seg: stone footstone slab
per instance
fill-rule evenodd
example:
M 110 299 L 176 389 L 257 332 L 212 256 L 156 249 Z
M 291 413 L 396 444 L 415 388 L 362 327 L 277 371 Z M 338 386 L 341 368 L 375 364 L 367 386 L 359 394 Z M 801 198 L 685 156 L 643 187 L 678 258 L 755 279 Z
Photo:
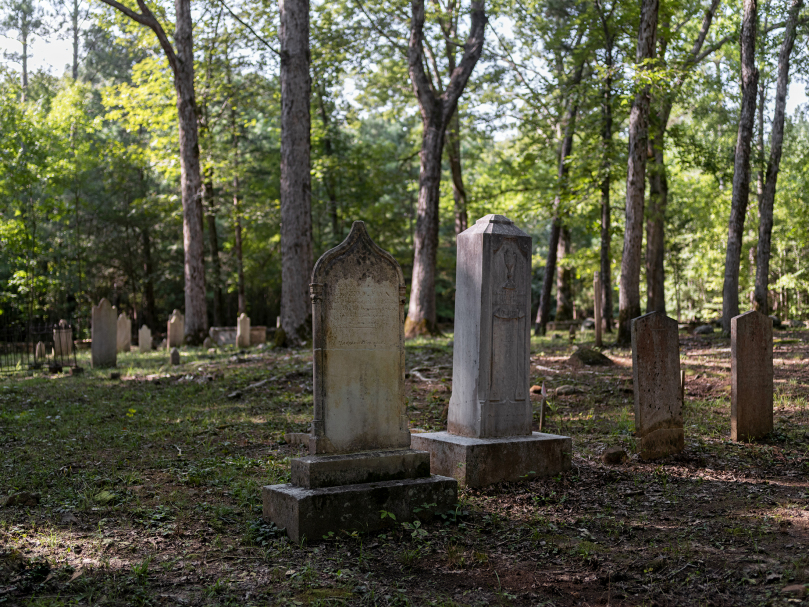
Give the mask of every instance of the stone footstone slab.
M 293 484 L 305 488 L 313 488 L 429 477 L 430 473 L 430 454 L 426 452 L 409 450 L 379 451 L 328 456 L 309 456 L 291 460 L 291 479 Z
M 534 432 L 528 436 L 517 436 L 498 438 L 477 438 L 457 436 L 446 432 L 412 434 L 411 448 L 430 451 L 431 457 L 430 469 L 433 474 L 455 478 L 462 487 L 479 487 L 497 483 L 522 480 L 527 478 L 551 476 L 570 469 L 572 457 L 572 439 L 568 437 Z
M 395 522 L 387 517 L 383 519 L 381 511 L 391 512 L 396 518 L 395 523 L 411 521 L 416 519 L 427 520 L 436 514 L 453 510 L 457 502 L 457 484 L 454 479 L 440 476 L 433 476 L 426 478 L 410 479 L 311 489 L 288 484 L 265 486 L 262 491 L 264 518 L 273 522 L 280 528 L 285 528 L 288 536 L 295 543 L 304 539 L 319 540 L 332 531 L 336 536 L 342 531 L 372 532 L 392 526 Z M 430 506 L 415 514 L 414 510 L 422 509 L 426 505 Z

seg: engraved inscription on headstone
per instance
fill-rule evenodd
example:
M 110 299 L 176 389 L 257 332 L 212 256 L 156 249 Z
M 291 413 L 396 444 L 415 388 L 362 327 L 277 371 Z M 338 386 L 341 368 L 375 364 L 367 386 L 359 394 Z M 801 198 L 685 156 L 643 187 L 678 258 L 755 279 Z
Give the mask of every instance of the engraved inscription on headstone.
M 403 312 L 405 288 L 402 272 L 395 259 L 372 242 L 362 222 L 355 222 L 345 242 L 321 256 L 313 270 L 311 287 L 314 339 L 314 391 L 315 413 L 310 444 L 310 453 L 345 453 L 362 450 L 409 447 L 410 437 L 405 409 L 404 384 Z
M 93 368 L 116 366 L 117 342 L 117 310 L 105 298 L 92 308 L 92 319 L 91 364 Z
M 675 320 L 659 312 L 653 312 L 632 320 L 631 324 L 636 433 L 640 438 L 640 456 L 645 459 L 654 459 L 682 451 L 684 446 L 679 350 L 678 324 Z
M 755 439 L 765 436 L 773 431 L 773 350 L 772 319 L 756 310 L 731 318 L 731 439 L 735 441 Z

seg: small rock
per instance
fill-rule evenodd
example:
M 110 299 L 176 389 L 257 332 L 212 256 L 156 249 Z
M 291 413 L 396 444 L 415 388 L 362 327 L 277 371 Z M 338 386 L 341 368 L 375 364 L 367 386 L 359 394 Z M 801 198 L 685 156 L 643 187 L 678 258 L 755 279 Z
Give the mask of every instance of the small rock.
M 112 380 L 116 380 L 120 379 L 121 375 L 121 373 L 119 372 L 111 372 L 110 375 L 110 379 Z
M 3 506 L 8 507 L 34 507 L 39 503 L 41 494 L 24 491 L 19 493 L 8 496 L 3 503 Z
M 692 334 L 697 335 L 709 335 L 714 333 L 714 328 L 711 324 L 707 324 L 697 327 Z
M 628 460 L 628 456 L 622 448 L 618 447 L 613 447 L 605 450 L 602 456 L 602 461 L 608 465 L 619 465 Z
M 171 349 L 170 356 L 170 364 L 176 366 L 180 364 L 180 355 L 179 350 L 175 347 Z
M 609 366 L 614 364 L 613 361 L 603 354 L 593 349 L 586 347 L 580 347 L 570 356 L 567 362 L 574 367 L 587 366 Z
M 295 446 L 300 445 L 308 445 L 309 441 L 309 434 L 307 433 L 293 432 L 295 433 L 287 433 L 284 435 L 284 439 L 287 444 Z
M 595 320 L 591 318 L 588 318 L 583 321 L 581 325 L 582 329 L 591 330 L 595 329 Z
M 784 587 L 781 591 L 782 594 L 787 594 L 801 597 L 805 595 L 807 590 L 805 584 L 795 584 Z
M 584 392 L 582 389 L 575 386 L 569 385 L 564 385 L 556 388 L 555 393 L 557 397 L 562 396 L 580 394 Z
M 213 344 L 213 342 L 211 338 L 210 337 L 206 337 L 202 343 L 202 347 L 207 350 L 208 349 L 212 348 Z
M 63 513 L 61 517 L 61 524 L 78 524 L 79 522 L 77 518 L 76 518 L 74 514 L 67 512 L 69 513 Z
M 216 353 L 216 349 L 214 348 L 209 348 L 207 351 L 208 354 L 214 354 Z
M 532 385 L 530 389 L 530 393 L 535 394 L 541 394 L 541 390 L 542 390 L 541 386 L 537 385 Z

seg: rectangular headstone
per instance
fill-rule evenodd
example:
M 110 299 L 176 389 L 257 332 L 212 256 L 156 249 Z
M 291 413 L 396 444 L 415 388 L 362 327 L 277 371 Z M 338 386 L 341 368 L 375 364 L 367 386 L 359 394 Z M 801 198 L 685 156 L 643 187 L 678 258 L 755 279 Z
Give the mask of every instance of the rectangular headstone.
M 151 330 L 148 326 L 144 325 L 139 329 L 138 336 L 138 345 L 140 353 L 146 353 L 151 352 L 153 347 L 152 336 Z
M 675 320 L 659 312 L 653 312 L 634 319 L 631 323 L 636 434 L 640 439 L 640 454 L 643 459 L 655 459 L 682 451 L 684 446 L 678 326 Z
M 261 344 L 266 343 L 267 335 L 267 326 L 250 326 L 250 344 L 255 346 Z
M 765 436 L 773 431 L 773 350 L 772 321 L 768 316 L 756 311 L 751 311 L 731 319 L 731 439 L 735 441 L 757 439 Z
M 487 215 L 457 237 L 456 301 L 452 392 L 448 414 L 448 431 L 455 435 L 480 438 L 531 435 L 532 409 L 529 391 L 531 284 L 531 238 L 503 215 Z
M 117 323 L 117 352 L 129 352 L 131 348 L 131 320 L 124 311 L 118 316 Z
M 240 348 L 246 348 L 250 346 L 250 318 L 243 312 L 237 319 L 236 345 Z
M 71 356 L 73 349 L 72 327 L 70 327 L 66 320 L 62 319 L 54 329 L 53 333 L 54 343 L 54 355 L 57 357 L 62 357 Z
M 98 305 L 92 308 L 92 323 L 91 332 L 92 336 L 91 347 L 91 364 L 93 368 L 114 367 L 116 363 L 117 347 L 117 310 L 104 297 Z
M 232 345 L 236 344 L 236 327 L 211 327 L 209 330 L 209 335 L 214 343 L 219 346 Z
M 371 241 L 362 222 L 355 222 L 351 232 L 344 242 L 322 256 L 313 268 L 311 290 L 314 343 L 314 417 L 310 450 L 311 454 L 344 453 L 366 450 L 410 447 L 410 439 L 404 393 L 404 349 L 403 320 L 406 289 L 402 272 L 394 258 Z
M 182 347 L 184 340 L 184 315 L 175 309 L 171 315 L 167 325 L 167 349 L 170 350 L 174 347 Z

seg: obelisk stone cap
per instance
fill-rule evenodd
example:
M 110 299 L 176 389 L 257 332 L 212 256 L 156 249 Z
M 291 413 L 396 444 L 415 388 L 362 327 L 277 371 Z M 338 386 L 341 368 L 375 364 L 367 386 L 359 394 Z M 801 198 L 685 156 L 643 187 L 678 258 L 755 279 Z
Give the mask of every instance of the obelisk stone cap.
M 489 214 L 477 220 L 475 224 L 466 230 L 464 234 L 470 234 L 480 233 L 495 234 L 507 236 L 521 236 L 528 237 L 530 236 L 517 227 L 512 220 L 503 215 L 495 214 Z

